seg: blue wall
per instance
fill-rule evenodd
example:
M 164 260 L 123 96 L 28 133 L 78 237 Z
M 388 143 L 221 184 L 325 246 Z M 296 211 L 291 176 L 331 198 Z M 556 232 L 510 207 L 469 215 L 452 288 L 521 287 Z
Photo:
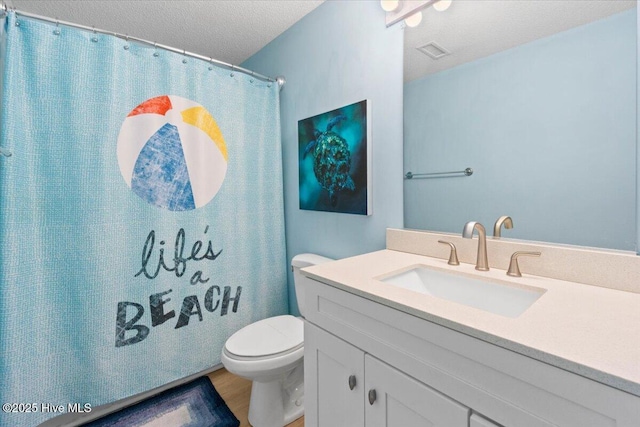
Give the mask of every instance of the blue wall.
M 476 173 L 470 177 L 405 181 L 405 227 L 460 232 L 465 222 L 476 219 L 489 228 L 500 215 L 512 215 L 515 227 L 503 234 L 508 237 L 630 250 L 636 250 L 636 10 L 626 12 L 408 83 L 405 88 L 405 170 L 416 172 L 457 170 L 472 167 Z
M 403 226 L 403 191 L 402 187 L 403 155 L 402 115 L 403 97 L 403 34 L 400 25 L 387 29 L 384 22 L 384 13 L 377 2 L 339 2 L 327 1 L 245 62 L 243 66 L 266 75 L 284 75 L 287 83 L 281 93 L 281 115 L 283 146 L 284 186 L 286 236 L 288 260 L 298 253 L 311 252 L 334 258 L 341 258 L 385 248 L 385 228 Z M 373 216 L 364 216 L 299 210 L 298 189 L 298 143 L 297 130 L 298 120 L 331 110 L 364 99 L 371 100 L 372 126 Z M 293 288 L 293 278 L 289 268 L 290 308 L 292 313 L 298 313 Z

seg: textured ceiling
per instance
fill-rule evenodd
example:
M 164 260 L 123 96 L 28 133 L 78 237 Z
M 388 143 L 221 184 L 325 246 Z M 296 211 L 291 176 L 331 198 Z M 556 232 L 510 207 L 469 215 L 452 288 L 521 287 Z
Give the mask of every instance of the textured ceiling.
M 441 13 L 431 8 L 424 10 L 422 23 L 418 27 L 405 29 L 404 78 L 406 82 L 505 50 L 518 45 L 603 18 L 630 8 L 635 7 L 636 1 L 614 0 L 454 0 L 449 9 Z M 451 55 L 434 60 L 416 49 L 432 41 L 451 52 Z
M 209 0 L 191 1 L 185 0 L 163 1 L 134 0 L 124 1 L 86 0 L 77 1 L 48 0 L 3 0 L 7 5 L 23 11 L 123 34 L 155 42 L 202 55 L 236 65 L 240 64 L 322 3 L 323 0 L 288 1 L 284 0 L 255 1 L 241 0 Z
M 134 0 L 5 0 L 6 4 L 19 10 L 125 34 L 196 53 L 236 65 L 241 63 L 322 3 L 324 0 L 185 0 L 164 1 Z M 437 12 L 432 7 L 423 11 L 423 21 L 417 28 L 405 28 L 404 75 L 405 82 L 490 55 L 506 49 L 614 14 L 636 6 L 634 0 L 454 0 L 451 6 L 446 12 Z M 436 61 L 415 49 L 433 40 L 452 53 Z

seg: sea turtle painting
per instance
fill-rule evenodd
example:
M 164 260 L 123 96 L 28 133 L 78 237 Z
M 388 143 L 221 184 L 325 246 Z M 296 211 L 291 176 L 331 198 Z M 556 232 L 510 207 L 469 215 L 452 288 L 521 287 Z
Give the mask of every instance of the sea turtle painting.
M 351 166 L 351 153 L 346 140 L 333 130 L 337 124 L 346 119 L 345 115 L 341 114 L 332 118 L 328 123 L 324 132 L 315 129 L 314 132 L 315 139 L 308 143 L 304 150 L 303 159 L 310 153 L 313 158 L 313 168 L 314 174 L 320 186 L 329 193 L 329 198 L 332 208 L 337 205 L 339 193 L 344 190 L 355 191 L 355 185 L 353 180 L 349 173 Z

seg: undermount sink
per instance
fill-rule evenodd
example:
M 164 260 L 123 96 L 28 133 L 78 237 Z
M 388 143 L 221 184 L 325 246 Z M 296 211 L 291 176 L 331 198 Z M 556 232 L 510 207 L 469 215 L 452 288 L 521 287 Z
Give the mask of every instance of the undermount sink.
M 523 287 L 513 286 L 458 274 L 453 274 L 422 266 L 417 266 L 407 270 L 381 279 L 382 282 L 401 288 L 444 299 L 507 317 L 516 318 L 529 308 L 547 290 L 529 286 Z

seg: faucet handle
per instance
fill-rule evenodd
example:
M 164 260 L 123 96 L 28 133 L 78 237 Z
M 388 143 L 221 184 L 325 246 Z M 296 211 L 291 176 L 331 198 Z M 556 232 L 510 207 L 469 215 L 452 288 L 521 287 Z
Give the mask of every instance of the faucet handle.
M 518 261 L 518 256 L 533 256 L 537 257 L 541 256 L 541 252 L 537 252 L 517 251 L 512 254 L 508 270 L 506 274 L 510 276 L 517 277 L 521 277 L 522 275 L 519 268 Z
M 452 265 L 456 266 L 460 264 L 457 255 L 457 251 L 455 245 L 451 242 L 440 240 L 439 239 L 438 243 L 447 244 L 449 245 L 451 250 L 448 262 L 449 265 Z

